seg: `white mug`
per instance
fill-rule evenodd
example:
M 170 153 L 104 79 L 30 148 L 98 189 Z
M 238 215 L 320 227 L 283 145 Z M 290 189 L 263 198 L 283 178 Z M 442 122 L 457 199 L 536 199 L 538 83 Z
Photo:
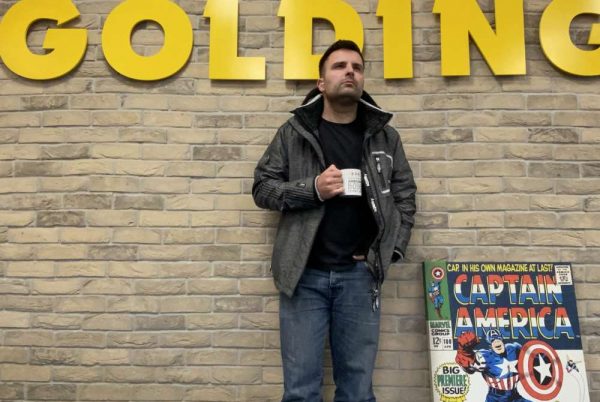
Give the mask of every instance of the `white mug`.
M 341 196 L 348 197 L 360 197 L 362 193 L 361 182 L 361 169 L 341 169 L 343 184 L 344 191 Z

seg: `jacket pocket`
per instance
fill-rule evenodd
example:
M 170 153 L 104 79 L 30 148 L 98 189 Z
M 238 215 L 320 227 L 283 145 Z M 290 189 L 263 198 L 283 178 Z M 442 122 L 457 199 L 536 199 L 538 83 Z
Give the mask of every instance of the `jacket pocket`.
M 391 179 L 393 168 L 393 157 L 383 151 L 372 151 L 371 154 L 372 162 L 376 169 L 376 174 L 380 191 L 382 194 L 386 195 L 390 194 L 390 189 Z

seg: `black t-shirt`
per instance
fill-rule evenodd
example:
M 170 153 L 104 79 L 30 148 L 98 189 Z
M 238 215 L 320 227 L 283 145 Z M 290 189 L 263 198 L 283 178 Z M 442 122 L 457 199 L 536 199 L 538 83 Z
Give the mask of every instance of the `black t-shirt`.
M 352 255 L 360 254 L 365 255 L 376 232 L 376 228 L 372 213 L 369 209 L 363 187 L 362 197 L 349 197 L 337 196 L 325 201 L 325 214 L 318 230 L 308 261 L 308 267 L 326 270 L 341 270 L 350 267 L 354 262 Z M 361 169 L 364 134 L 364 127 L 360 119 L 348 124 L 333 123 L 322 119 L 319 128 L 319 135 L 327 168 L 333 163 L 338 169 L 354 168 Z

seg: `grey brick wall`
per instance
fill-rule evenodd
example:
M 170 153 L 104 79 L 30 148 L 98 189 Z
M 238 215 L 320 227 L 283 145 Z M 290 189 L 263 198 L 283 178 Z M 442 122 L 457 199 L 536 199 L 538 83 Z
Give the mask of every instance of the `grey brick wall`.
M 82 16 L 73 26 L 88 28 L 89 45 L 83 63 L 73 72 L 55 81 L 36 82 L 19 78 L 0 63 L 0 389 L 1 400 L 277 401 L 282 393 L 277 314 L 278 298 L 269 274 L 269 260 L 278 214 L 256 209 L 250 195 L 253 167 L 277 129 L 314 83 L 283 80 L 283 20 L 276 16 L 280 1 L 240 1 L 240 54 L 267 57 L 267 81 L 252 82 L 208 80 L 209 21 L 202 17 L 205 1 L 177 0 L 193 23 L 195 44 L 189 64 L 175 77 L 150 84 L 118 76 L 105 62 L 100 44 L 101 25 L 118 1 L 74 1 Z M 526 1 L 527 76 L 494 77 L 474 46 L 472 50 L 472 76 L 459 78 L 440 77 L 439 18 L 431 13 L 433 0 L 413 2 L 415 78 L 404 80 L 383 80 L 381 20 L 375 16 L 377 1 L 348 1 L 359 12 L 365 26 L 366 87 L 382 107 L 396 114 L 392 123 L 400 132 L 419 185 L 417 222 L 405 264 L 393 266 L 384 287 L 381 344 L 375 376 L 376 392 L 381 402 L 430 401 L 420 264 L 424 259 L 480 260 L 571 261 L 574 265 L 587 369 L 593 402 L 600 399 L 600 229 L 600 79 L 569 76 L 553 68 L 541 52 L 537 30 L 541 12 L 550 1 Z M 146 55 L 161 47 L 162 36 L 152 23 L 133 34 L 134 47 Z M 315 47 L 320 50 L 335 38 L 328 24 L 316 22 Z M 576 19 L 572 37 L 584 44 L 595 16 Z M 39 23 L 29 38 L 32 48 L 42 44 L 44 25 Z M 326 361 L 326 393 L 333 394 L 330 364 Z M 15 1 L 2 1 L 1 16 Z M 493 1 L 482 1 L 485 11 L 493 10 Z

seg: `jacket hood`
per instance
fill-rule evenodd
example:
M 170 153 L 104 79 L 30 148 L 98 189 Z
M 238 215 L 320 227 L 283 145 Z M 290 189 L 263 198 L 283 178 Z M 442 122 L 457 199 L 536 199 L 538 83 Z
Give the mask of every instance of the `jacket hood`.
M 311 132 L 316 133 L 323 112 L 324 104 L 323 96 L 316 86 L 305 96 L 301 106 L 292 111 L 300 120 L 302 124 L 306 126 Z M 392 114 L 381 109 L 367 92 L 363 90 L 359 103 L 359 107 L 358 114 L 364 121 L 367 132 L 376 132 L 383 128 L 392 118 Z

